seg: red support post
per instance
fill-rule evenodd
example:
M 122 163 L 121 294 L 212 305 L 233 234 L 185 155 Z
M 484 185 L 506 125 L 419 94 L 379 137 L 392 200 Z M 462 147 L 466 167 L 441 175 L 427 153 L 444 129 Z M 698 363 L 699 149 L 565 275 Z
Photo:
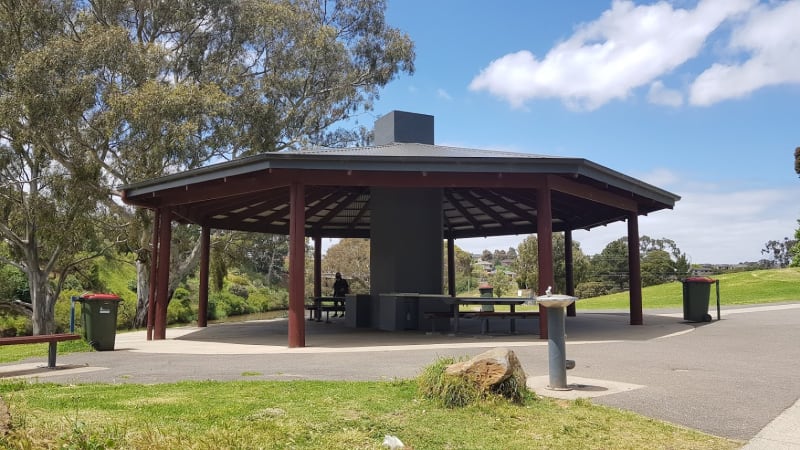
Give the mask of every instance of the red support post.
M 153 339 L 162 340 L 166 338 L 166 322 L 168 299 L 169 272 L 170 266 L 171 238 L 171 211 L 168 207 L 161 210 L 161 221 L 159 233 L 159 261 L 157 275 L 155 315 L 154 322 L 154 334 Z
M 160 210 L 156 209 L 154 213 L 152 236 L 151 240 L 150 267 L 150 273 L 147 309 L 147 315 L 146 319 L 147 325 L 146 339 L 152 341 L 155 316 L 156 294 L 158 259 L 160 232 L 159 233 L 161 217 Z
M 640 240 L 638 226 L 638 214 L 635 212 L 630 212 L 627 220 L 628 226 L 628 249 L 629 283 L 630 307 L 630 325 L 643 325 L 642 285 L 641 278 L 640 253 L 639 254 Z
M 552 209 L 551 192 L 547 184 L 544 187 L 537 190 L 537 230 L 538 252 L 539 271 L 538 276 L 538 291 L 535 295 L 544 295 L 547 288 L 554 285 L 553 253 L 552 238 Z M 540 339 L 548 339 L 547 313 L 547 309 L 540 305 L 539 314 Z
M 290 186 L 290 231 L 289 254 L 289 288 L 288 343 L 290 348 L 305 347 L 304 289 L 305 281 L 305 210 L 304 185 L 294 181 Z
M 207 320 L 209 285 L 210 248 L 210 229 L 204 225 L 201 229 L 201 246 L 199 282 L 198 316 L 197 321 L 199 327 L 207 327 Z

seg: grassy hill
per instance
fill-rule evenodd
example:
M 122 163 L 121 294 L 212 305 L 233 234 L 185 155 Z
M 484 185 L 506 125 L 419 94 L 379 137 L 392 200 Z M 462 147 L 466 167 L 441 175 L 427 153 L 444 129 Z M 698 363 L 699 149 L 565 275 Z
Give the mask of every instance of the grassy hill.
M 725 305 L 768 303 L 788 301 L 800 301 L 800 268 L 787 268 L 723 274 L 711 278 L 720 280 L 720 304 Z M 682 282 L 673 282 L 660 285 L 643 288 L 643 308 L 680 308 L 682 304 Z M 628 291 L 614 294 L 592 298 L 579 301 L 578 305 L 579 309 L 628 309 L 629 301 Z M 716 293 L 713 284 L 711 290 L 711 305 L 716 303 Z

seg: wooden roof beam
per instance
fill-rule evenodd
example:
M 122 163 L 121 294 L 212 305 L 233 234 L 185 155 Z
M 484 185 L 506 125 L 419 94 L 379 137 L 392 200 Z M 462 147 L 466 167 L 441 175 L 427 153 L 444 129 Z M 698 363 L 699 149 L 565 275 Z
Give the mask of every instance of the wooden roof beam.
M 444 194 L 450 202 L 460 213 L 466 220 L 472 224 L 476 231 L 480 230 L 483 228 L 481 224 L 455 199 L 451 191 L 445 191 Z
M 633 199 L 620 196 L 609 191 L 596 188 L 586 184 L 579 183 L 557 175 L 547 175 L 547 183 L 551 189 L 560 192 L 626 211 L 634 212 L 638 211 L 638 203 Z
M 331 222 L 330 220 L 338 215 L 338 213 L 348 206 L 357 198 L 363 193 L 364 189 L 359 189 L 359 190 L 352 192 L 344 199 L 338 203 L 338 205 L 327 214 L 318 222 L 313 225 L 312 229 L 316 231 L 320 229 L 323 224 Z
M 368 210 L 369 210 L 370 200 L 368 199 L 364 204 L 357 214 L 354 219 L 351 223 L 347 229 L 351 231 L 355 230 L 356 225 L 358 224 Z
M 467 190 L 468 191 L 460 191 L 459 194 L 466 200 L 470 202 L 473 206 L 482 211 L 494 220 L 499 223 L 503 226 L 506 227 L 510 225 L 510 221 L 492 209 L 490 205 L 487 205 L 474 196 L 471 192 Z
M 502 207 L 517 215 L 520 219 L 527 220 L 534 222 L 535 211 L 526 211 L 515 204 L 508 201 L 500 195 L 490 190 L 482 191 L 483 195 Z

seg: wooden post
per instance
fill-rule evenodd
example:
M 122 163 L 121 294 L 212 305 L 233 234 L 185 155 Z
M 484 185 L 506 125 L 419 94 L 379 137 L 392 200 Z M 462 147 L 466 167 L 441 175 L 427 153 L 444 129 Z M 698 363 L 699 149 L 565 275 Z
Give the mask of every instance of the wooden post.
M 640 254 L 639 250 L 640 242 L 638 227 L 638 215 L 635 211 L 629 213 L 628 221 L 628 253 L 630 309 L 630 325 L 643 325 L 642 285 L 641 280 Z
M 198 317 L 197 321 L 199 327 L 207 327 L 207 320 L 209 285 L 210 246 L 210 229 L 204 225 L 201 229 L 201 252 L 200 261 L 198 311 Z
M 321 270 L 322 239 L 320 235 L 316 235 L 314 238 L 314 284 L 314 297 L 322 297 L 322 268 Z
M 147 309 L 147 315 L 146 320 L 147 326 L 146 339 L 152 341 L 155 316 L 156 294 L 158 259 L 160 232 L 159 233 L 161 217 L 160 210 L 156 209 L 154 212 L 153 226 L 151 242 L 150 265 L 150 274 Z
M 289 302 L 288 325 L 288 343 L 290 348 L 305 347 L 304 293 L 305 283 L 305 208 L 304 185 L 294 181 L 290 186 L 290 231 L 289 254 Z
M 575 297 L 574 274 L 574 264 L 572 246 L 573 246 L 572 231 L 568 229 L 564 231 L 565 259 L 565 280 L 566 294 Z M 567 316 L 573 317 L 576 316 L 576 303 L 574 302 L 567 307 Z
M 456 263 L 455 259 L 454 240 L 451 236 L 447 240 L 447 251 L 448 273 L 448 294 L 452 297 L 456 297 L 456 288 L 455 284 L 456 282 L 455 275 L 456 269 L 455 265 Z
M 538 291 L 535 295 L 544 295 L 547 288 L 554 285 L 553 253 L 552 240 L 552 213 L 551 192 L 549 187 L 546 183 L 545 186 L 537 191 L 537 230 L 539 271 L 538 276 Z M 548 339 L 547 313 L 547 309 L 540 305 L 539 314 L 540 339 Z
M 154 324 L 154 334 L 153 338 L 157 340 L 162 340 L 166 338 L 166 321 L 168 301 L 168 294 L 170 263 L 171 241 L 171 209 L 168 206 L 161 211 L 161 221 L 159 233 L 159 261 L 157 275 L 155 319 Z

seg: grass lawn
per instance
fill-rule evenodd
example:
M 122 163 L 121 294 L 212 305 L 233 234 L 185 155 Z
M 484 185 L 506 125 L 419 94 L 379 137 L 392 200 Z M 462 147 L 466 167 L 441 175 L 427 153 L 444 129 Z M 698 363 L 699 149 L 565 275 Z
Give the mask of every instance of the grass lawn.
M 7 381 L 0 383 L 0 394 L 9 407 L 14 431 L 0 438 L 2 448 L 138 449 L 380 449 L 385 435 L 397 436 L 410 449 L 595 449 L 600 448 L 737 449 L 742 443 L 704 434 L 630 413 L 594 405 L 585 400 L 557 401 L 529 395 L 521 405 L 498 399 L 463 408 L 448 409 L 420 396 L 413 380 L 388 382 L 328 382 L 306 381 L 276 382 L 190 382 L 150 385 L 64 385 Z
M 708 435 L 627 412 L 594 405 L 588 400 L 564 401 L 528 396 L 521 405 L 498 400 L 463 408 L 447 409 L 421 396 L 413 379 L 390 382 L 331 382 L 309 381 L 275 382 L 189 382 L 148 385 L 117 385 L 105 384 L 65 385 L 0 379 L 0 395 L 12 414 L 12 431 L 0 437 L 0 448 L 31 449 L 185 449 L 380 449 L 385 434 L 398 436 L 410 449 L 593 449 L 598 448 L 737 449 L 742 443 Z M 800 301 L 800 269 L 782 269 L 719 275 L 722 305 Z M 682 304 L 682 284 L 677 282 L 643 289 L 644 308 L 680 308 Z M 0 363 L 47 356 L 47 344 L 0 346 Z M 628 309 L 628 293 L 580 300 L 579 309 Z M 59 343 L 59 354 L 92 350 L 85 342 L 75 341 Z
M 800 301 L 800 268 L 788 268 L 782 269 L 762 270 L 718 275 L 711 278 L 720 280 L 720 305 L 736 305 L 770 303 L 789 301 Z M 673 282 L 665 284 L 643 288 L 642 297 L 644 309 L 669 308 L 682 308 L 682 282 Z M 627 309 L 629 305 L 629 295 L 627 291 L 610 295 L 580 300 L 578 304 L 578 309 Z M 716 298 L 715 287 L 712 283 L 710 303 L 715 306 Z

